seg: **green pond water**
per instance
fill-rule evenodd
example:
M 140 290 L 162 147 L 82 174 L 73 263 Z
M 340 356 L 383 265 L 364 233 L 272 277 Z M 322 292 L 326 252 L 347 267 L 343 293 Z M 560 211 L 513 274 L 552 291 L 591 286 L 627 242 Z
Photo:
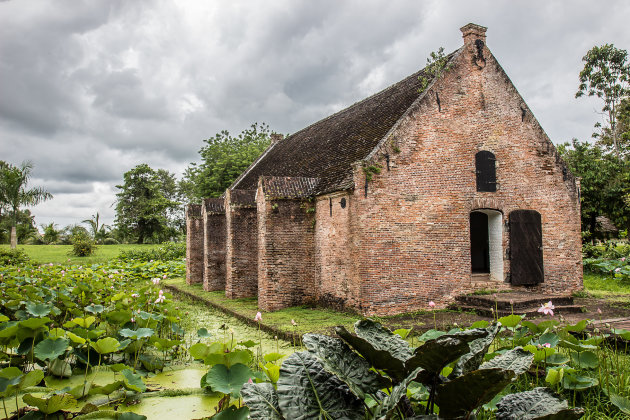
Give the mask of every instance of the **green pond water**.
M 149 390 L 190 390 L 193 395 L 169 396 L 153 396 L 147 392 L 132 405 L 119 405 L 118 411 L 128 411 L 147 416 L 148 419 L 197 419 L 213 415 L 220 396 L 210 393 L 201 393 L 200 383 L 201 377 L 210 369 L 201 363 L 188 360 L 180 360 L 177 365 L 166 366 L 163 372 L 143 378 Z M 263 353 L 277 352 L 288 355 L 295 351 L 290 342 L 280 340 L 219 311 L 182 297 L 177 299 L 179 309 L 186 313 L 181 322 L 186 331 L 185 341 L 187 346 L 200 342 L 208 343 L 214 341 L 229 340 L 233 338 L 237 341 L 248 341 L 262 342 Z M 95 385 L 103 385 L 121 379 L 121 374 L 115 374 L 103 367 L 88 374 L 87 381 L 93 381 Z M 47 386 L 57 389 L 76 386 L 83 383 L 84 375 L 78 375 L 65 379 L 47 378 Z M 200 339 L 197 334 L 199 328 L 206 328 L 213 337 Z M 87 402 L 102 401 L 105 397 L 100 395 L 80 402 L 76 411 Z M 15 410 L 15 399 L 5 401 L 9 412 Z M 21 395 L 18 400 L 20 407 L 24 405 Z M 0 405 L 0 413 L 4 414 Z M 255 353 L 257 348 L 251 348 Z M 43 394 L 33 394 L 38 397 Z

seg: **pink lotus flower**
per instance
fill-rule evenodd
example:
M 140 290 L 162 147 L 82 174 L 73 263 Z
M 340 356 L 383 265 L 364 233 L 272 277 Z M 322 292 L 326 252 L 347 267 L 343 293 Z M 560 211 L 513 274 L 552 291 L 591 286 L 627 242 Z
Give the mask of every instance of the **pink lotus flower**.
M 428 305 L 430 308 L 434 308 L 436 305 L 434 301 L 430 301 L 428 304 Z
M 623 262 L 625 262 L 626 258 L 627 257 L 622 257 L 621 260 Z
M 133 316 L 130 321 L 133 323 L 135 323 L 135 319 Z
M 165 298 L 161 289 L 159 292 L 159 295 L 155 302 L 156 304 L 164 302 Z
M 597 312 L 598 314 L 602 314 L 602 312 L 600 308 L 597 308 Z
M 249 384 L 253 384 L 253 382 L 251 378 L 249 378 L 248 381 Z
M 162 278 L 165 279 L 167 278 L 167 274 L 164 274 Z
M 262 316 L 261 312 L 257 312 L 257 313 L 254 319 L 257 323 L 258 322 L 262 321 Z
M 555 307 L 552 303 L 552 301 L 550 301 L 540 306 L 539 310 L 538 308 L 538 312 L 543 313 L 546 315 L 550 315 L 553 316 L 554 314 L 553 309 L 554 311 Z
M 621 270 L 621 268 L 617 268 L 616 267 L 615 272 L 620 272 Z
M 138 295 L 140 294 L 135 293 L 131 294 L 132 299 L 133 298 L 136 298 L 140 296 Z
M 158 285 L 160 283 L 160 279 L 158 278 L 152 278 L 152 281 L 154 285 Z
M 291 319 L 291 323 L 294 327 L 298 325 L 297 324 L 295 320 L 293 319 Z

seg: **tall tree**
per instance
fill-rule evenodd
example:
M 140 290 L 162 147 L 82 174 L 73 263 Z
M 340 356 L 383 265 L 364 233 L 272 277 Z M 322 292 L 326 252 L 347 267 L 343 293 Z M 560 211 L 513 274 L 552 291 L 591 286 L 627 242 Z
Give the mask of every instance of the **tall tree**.
M 581 208 L 582 232 L 588 232 L 591 238 L 595 239 L 596 227 L 596 217 L 606 214 L 617 226 L 626 226 L 630 220 L 630 214 L 624 199 L 627 182 L 627 173 L 626 164 L 620 161 L 610 154 L 603 151 L 599 146 L 586 142 L 580 142 L 574 139 L 571 144 L 565 143 L 558 146 L 559 152 L 573 174 L 581 178 Z
M 11 248 L 14 249 L 17 245 L 17 234 L 16 229 L 19 211 L 22 206 L 33 206 L 38 204 L 53 197 L 52 195 L 41 187 L 27 188 L 33 166 L 31 162 L 26 161 L 19 166 L 14 166 L 10 164 L 6 164 L 0 165 L 0 206 L 9 212 L 12 220 L 11 235 Z
M 271 131 L 267 125 L 255 123 L 235 137 L 225 130 L 204 141 L 205 145 L 199 150 L 202 162 L 198 165 L 194 162 L 186 169 L 183 179 L 179 184 L 180 192 L 190 201 L 199 201 L 203 198 L 210 197 L 219 197 L 254 160 L 269 146 Z
M 600 47 L 595 46 L 583 57 L 584 67 L 579 76 L 580 84 L 576 94 L 576 98 L 586 95 L 601 98 L 604 103 L 602 109 L 608 126 L 601 127 L 600 123 L 596 123 L 596 127 L 601 129 L 599 133 L 595 133 L 594 137 L 598 138 L 601 143 L 607 146 L 612 146 L 617 158 L 621 156 L 619 141 L 621 140 L 617 128 L 618 108 L 622 100 L 630 95 L 630 66 L 627 60 L 627 50 L 615 48 L 613 44 L 606 44 Z
M 98 243 L 102 243 L 102 242 L 107 236 L 109 230 L 109 226 L 105 224 L 100 224 L 100 215 L 97 211 L 97 213 L 90 218 L 91 219 L 86 219 L 81 222 L 88 225 L 91 234 L 93 239 Z
M 175 179 L 168 171 L 155 171 L 146 164 L 141 164 L 124 174 L 124 184 L 115 186 L 121 191 L 117 194 L 116 213 L 116 226 L 122 234 L 138 243 L 161 242 L 168 239 L 177 234 L 177 228 L 168 216 L 177 211 L 180 203 L 172 199 L 170 193 L 171 185 L 165 185 L 164 179 Z

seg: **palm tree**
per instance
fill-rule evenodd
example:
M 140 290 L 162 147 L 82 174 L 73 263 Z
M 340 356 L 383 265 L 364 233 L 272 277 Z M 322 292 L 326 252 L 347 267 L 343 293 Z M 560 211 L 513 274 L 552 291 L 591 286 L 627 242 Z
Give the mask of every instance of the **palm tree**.
M 8 164 L 0 165 L 0 207 L 6 209 L 12 215 L 11 240 L 11 248 L 15 249 L 17 245 L 17 236 L 16 232 L 17 218 L 20 207 L 25 206 L 34 206 L 54 196 L 40 187 L 36 187 L 26 190 L 33 166 L 31 162 L 27 161 L 22 163 L 19 167 Z
M 86 219 L 81 222 L 89 225 L 94 240 L 99 243 L 107 236 L 107 231 L 109 228 L 109 226 L 105 224 L 99 225 L 100 216 L 97 211 L 96 215 L 92 215 L 91 219 Z

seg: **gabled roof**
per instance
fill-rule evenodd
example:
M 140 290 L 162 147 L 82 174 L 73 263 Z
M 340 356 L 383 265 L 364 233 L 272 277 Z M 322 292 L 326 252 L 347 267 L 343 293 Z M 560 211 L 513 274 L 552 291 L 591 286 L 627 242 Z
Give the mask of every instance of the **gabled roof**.
M 303 129 L 271 145 L 256 162 L 236 180 L 230 189 L 252 190 L 257 188 L 259 176 L 318 178 L 319 182 L 313 193 L 318 194 L 347 189 L 354 187 L 352 164 L 366 157 L 420 96 L 421 82 L 418 77 L 425 75 L 424 68 L 378 93 Z

